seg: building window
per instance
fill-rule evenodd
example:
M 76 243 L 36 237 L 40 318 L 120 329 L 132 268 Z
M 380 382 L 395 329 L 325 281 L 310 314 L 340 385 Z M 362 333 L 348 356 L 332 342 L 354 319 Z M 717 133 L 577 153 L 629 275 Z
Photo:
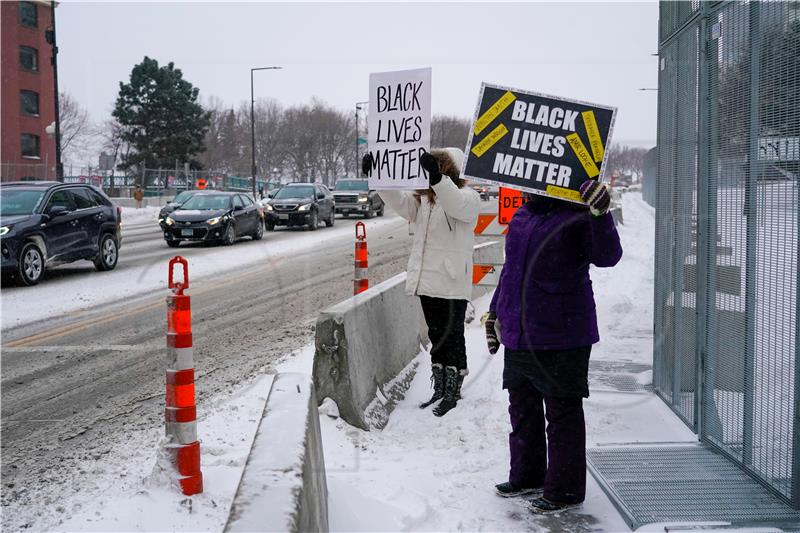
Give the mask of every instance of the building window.
M 21 1 L 19 4 L 19 14 L 20 24 L 27 27 L 34 28 L 38 26 L 37 7 L 34 3 L 27 1 Z
M 29 70 L 34 71 L 38 70 L 38 53 L 36 49 L 31 47 L 24 46 L 20 46 L 19 50 L 20 56 L 20 63 L 22 68 Z
M 37 92 L 26 90 L 21 90 L 21 110 L 24 115 L 35 116 L 39 116 L 39 96 Z
M 38 158 L 40 157 L 40 141 L 39 136 L 31 134 L 22 134 L 21 138 L 22 154 L 23 157 Z

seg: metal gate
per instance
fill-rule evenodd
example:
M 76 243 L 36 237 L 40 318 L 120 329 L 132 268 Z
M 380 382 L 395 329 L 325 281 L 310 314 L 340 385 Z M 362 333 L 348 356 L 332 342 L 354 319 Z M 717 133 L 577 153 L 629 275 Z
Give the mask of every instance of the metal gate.
M 656 215 L 654 389 L 705 442 L 709 443 L 794 506 L 800 509 L 800 403 L 800 391 L 796 385 L 800 372 L 800 344 L 798 215 L 800 168 L 800 2 L 669 2 L 661 2 L 659 51 L 658 180 Z

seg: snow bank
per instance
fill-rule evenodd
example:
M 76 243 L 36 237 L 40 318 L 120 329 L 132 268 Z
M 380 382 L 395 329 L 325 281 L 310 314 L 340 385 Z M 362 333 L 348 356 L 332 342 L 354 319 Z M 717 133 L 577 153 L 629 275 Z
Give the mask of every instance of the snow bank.
M 32 530 L 80 531 L 221 531 L 224 526 L 272 382 L 273 376 L 263 376 L 231 398 L 215 401 L 199 406 L 198 434 L 201 441 L 201 468 L 204 478 L 204 493 L 186 498 L 167 481 L 153 475 L 157 457 L 157 445 L 163 433 L 162 427 L 145 432 L 132 432 L 126 436 L 125 444 L 99 461 L 84 465 L 94 481 L 94 488 L 77 494 L 58 497 L 59 507 L 41 506 L 44 515 Z
M 161 208 L 160 206 L 147 206 L 142 208 L 128 207 L 121 207 L 122 211 L 122 216 L 123 228 L 138 225 L 143 225 L 148 223 L 157 224 L 158 218 L 158 214 Z

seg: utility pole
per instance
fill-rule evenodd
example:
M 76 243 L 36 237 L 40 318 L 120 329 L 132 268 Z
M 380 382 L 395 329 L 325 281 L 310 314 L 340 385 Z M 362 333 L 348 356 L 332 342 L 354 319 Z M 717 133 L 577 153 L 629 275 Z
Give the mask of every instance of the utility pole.
M 59 99 L 57 58 L 58 50 L 56 39 L 56 23 L 55 10 L 56 4 L 55 0 L 51 0 L 50 6 L 52 30 L 45 30 L 45 38 L 47 43 L 51 45 L 52 52 L 51 57 L 51 64 L 53 69 L 54 79 L 54 107 L 55 115 L 54 119 L 55 127 L 55 145 L 56 167 L 56 180 L 62 182 L 64 178 L 63 173 L 63 167 L 61 157 L 60 116 Z
M 355 159 L 356 157 L 355 166 L 355 178 L 359 177 L 360 160 L 359 153 L 360 140 L 359 129 L 359 113 L 361 106 L 370 103 L 367 101 L 364 101 L 355 103 L 355 122 L 356 144 Z
M 257 182 L 256 173 L 255 135 L 254 101 L 254 78 L 253 74 L 255 71 L 266 70 L 278 70 L 283 68 L 279 66 L 273 66 L 269 67 L 250 68 L 251 94 L 251 165 L 252 187 L 253 200 L 258 203 L 256 180 Z

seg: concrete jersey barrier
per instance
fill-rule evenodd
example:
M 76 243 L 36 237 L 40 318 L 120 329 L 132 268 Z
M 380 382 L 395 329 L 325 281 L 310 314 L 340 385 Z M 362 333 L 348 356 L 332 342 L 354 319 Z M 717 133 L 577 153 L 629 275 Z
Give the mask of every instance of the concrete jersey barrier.
M 282 531 L 298 532 L 317 531 L 328 532 L 327 486 L 316 396 L 310 375 L 295 373 L 280 373 L 273 380 L 265 408 L 232 505 L 224 532 Z
M 405 294 L 406 273 L 402 273 L 321 312 L 316 323 L 315 350 L 313 370 L 314 383 L 320 401 L 328 396 L 337 403 L 341 417 L 351 425 L 364 429 L 383 427 L 396 402 L 401 399 L 413 378 L 416 367 L 410 364 L 418 354 L 423 343 L 428 343 L 419 299 Z

